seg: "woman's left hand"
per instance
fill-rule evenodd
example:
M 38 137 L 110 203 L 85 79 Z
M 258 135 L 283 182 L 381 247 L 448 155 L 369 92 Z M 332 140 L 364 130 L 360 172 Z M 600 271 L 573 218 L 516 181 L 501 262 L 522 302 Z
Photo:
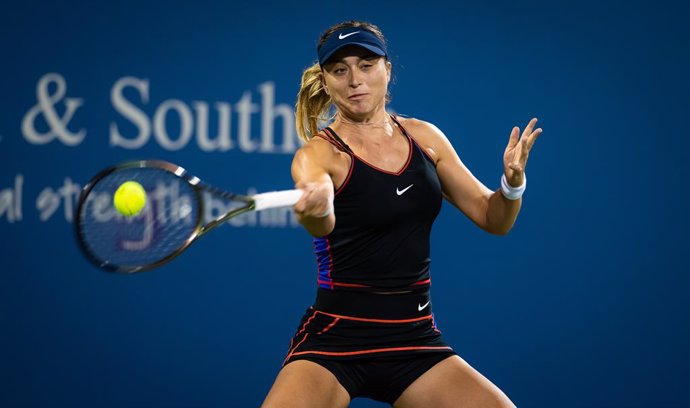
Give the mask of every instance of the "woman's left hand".
M 519 127 L 514 127 L 511 132 L 509 142 L 504 153 L 504 170 L 506 178 L 509 184 L 514 187 L 521 186 L 524 180 L 524 174 L 528 156 L 531 149 L 537 138 L 542 132 L 541 127 L 533 130 L 538 118 L 533 118 L 526 127 L 520 138 L 518 138 L 520 131 Z

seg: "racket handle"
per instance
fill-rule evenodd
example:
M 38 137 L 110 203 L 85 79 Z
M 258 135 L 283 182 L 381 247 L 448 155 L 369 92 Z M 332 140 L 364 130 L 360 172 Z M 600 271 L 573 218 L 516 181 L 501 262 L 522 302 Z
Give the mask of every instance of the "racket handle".
M 299 200 L 303 193 L 303 191 L 298 189 L 288 190 L 263 193 L 252 196 L 255 202 L 255 211 L 260 211 L 266 209 L 292 206 Z

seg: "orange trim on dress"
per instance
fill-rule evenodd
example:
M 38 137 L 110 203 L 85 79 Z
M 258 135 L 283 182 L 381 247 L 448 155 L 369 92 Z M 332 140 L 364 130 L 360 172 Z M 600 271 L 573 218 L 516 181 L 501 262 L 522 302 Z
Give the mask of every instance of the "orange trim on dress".
M 331 317 L 362 322 L 383 323 L 395 324 L 396 323 L 411 323 L 426 320 L 432 319 L 433 318 L 431 314 L 424 316 L 416 318 L 406 319 L 383 319 L 363 318 L 348 316 L 341 315 L 329 313 L 317 310 L 316 313 L 320 313 Z
M 408 347 L 386 348 L 378 349 L 362 350 L 347 352 L 339 352 L 317 351 L 304 351 L 290 354 L 286 360 L 293 356 L 308 354 L 312 354 L 336 356 L 346 356 L 367 354 L 376 353 L 400 351 L 429 350 L 452 350 L 452 348 L 447 346 L 412 346 Z
M 414 144 L 412 140 L 407 134 L 406 132 L 402 131 L 403 135 L 408 143 L 408 154 L 406 162 L 403 164 L 402 168 L 397 171 L 390 171 L 382 169 L 368 162 L 362 158 L 349 148 L 351 154 L 361 162 L 367 166 L 383 173 L 398 176 L 402 174 L 407 168 L 411 162 L 413 154 Z M 322 129 L 332 136 L 331 133 L 336 134 L 333 130 L 329 128 Z
M 321 331 L 316 334 L 320 335 L 324 333 L 333 327 L 340 319 L 341 318 L 335 318 L 334 321 Z

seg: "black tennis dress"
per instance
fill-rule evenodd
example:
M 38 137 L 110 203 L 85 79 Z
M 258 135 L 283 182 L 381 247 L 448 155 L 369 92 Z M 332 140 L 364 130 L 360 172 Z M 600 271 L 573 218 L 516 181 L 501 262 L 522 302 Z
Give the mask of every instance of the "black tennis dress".
M 430 233 L 432 224 L 440 211 L 442 199 L 441 188 L 434 164 L 394 116 L 390 116 L 410 145 L 408 157 L 400 171 L 390 172 L 374 167 L 357 156 L 332 129 L 326 127 L 320 136 L 351 156 L 351 165 L 346 179 L 335 193 L 334 203 L 336 222 L 334 230 L 326 236 L 313 239 L 318 268 L 318 289 L 315 303 L 307 309 L 291 342 L 284 364 L 303 359 L 315 362 L 330 370 L 353 398 L 360 396 L 393 403 L 412 382 L 437 363 L 455 353 L 443 340 L 434 320 L 429 293 L 430 283 Z

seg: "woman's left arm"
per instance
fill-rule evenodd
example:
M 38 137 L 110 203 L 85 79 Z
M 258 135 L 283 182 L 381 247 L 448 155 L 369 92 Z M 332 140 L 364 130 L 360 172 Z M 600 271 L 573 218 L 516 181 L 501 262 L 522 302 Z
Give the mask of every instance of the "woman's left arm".
M 510 201 L 502 192 L 501 188 L 491 191 L 474 176 L 463 163 L 443 132 L 430 123 L 414 120 L 413 134 L 434 160 L 445 198 L 455 206 L 479 227 L 492 234 L 506 235 L 512 227 L 518 215 L 522 201 L 521 197 Z M 538 119 L 534 118 L 529 123 L 520 137 L 519 127 L 513 127 L 503 158 L 505 176 L 508 187 L 521 187 L 525 179 L 525 169 L 529 153 L 538 136 L 543 132 L 541 128 L 533 129 Z

